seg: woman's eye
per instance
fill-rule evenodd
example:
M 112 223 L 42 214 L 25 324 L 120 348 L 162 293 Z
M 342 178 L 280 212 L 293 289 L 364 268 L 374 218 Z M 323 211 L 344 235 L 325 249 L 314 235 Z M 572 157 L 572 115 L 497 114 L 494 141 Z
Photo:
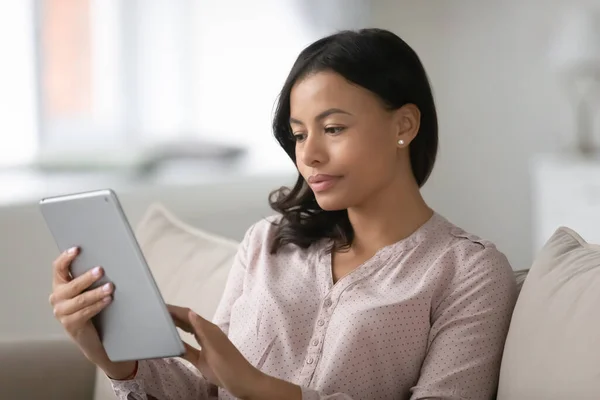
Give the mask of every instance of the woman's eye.
M 333 126 L 331 127 L 327 127 L 325 128 L 325 132 L 328 134 L 338 134 L 342 132 L 345 128 L 343 127 L 337 126 Z
M 302 133 L 294 133 L 293 135 L 294 139 L 296 142 L 300 142 L 306 139 L 306 134 Z

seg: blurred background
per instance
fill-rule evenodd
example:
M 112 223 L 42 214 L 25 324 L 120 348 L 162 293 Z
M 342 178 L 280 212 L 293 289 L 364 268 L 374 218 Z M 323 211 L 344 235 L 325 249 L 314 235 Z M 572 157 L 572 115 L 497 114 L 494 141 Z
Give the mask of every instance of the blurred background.
M 429 74 L 437 102 L 441 137 L 439 161 L 423 192 L 431 205 L 453 222 L 496 243 L 516 269 L 528 268 L 540 247 L 558 225 L 570 225 L 591 241 L 600 241 L 600 173 L 597 100 L 600 78 L 600 25 L 595 0 L 410 1 L 406 0 L 263 0 L 259 2 L 236 0 L 10 0 L 0 2 L 0 48 L 4 49 L 0 69 L 0 269 L 20 269 L 18 280 L 32 279 L 43 265 L 21 268 L 38 261 L 25 255 L 36 245 L 34 232 L 45 229 L 35 205 L 42 196 L 105 187 L 122 192 L 132 220 L 140 216 L 148 202 L 161 200 L 196 224 L 235 238 L 258 216 L 266 213 L 266 189 L 294 181 L 294 167 L 272 137 L 270 121 L 278 92 L 297 54 L 312 41 L 343 28 L 378 27 L 393 30 L 418 52 Z
M 176 249 L 195 242 L 182 233 L 189 226 L 239 241 L 252 223 L 272 213 L 267 204 L 268 193 L 279 186 L 293 184 L 296 174 L 294 166 L 272 137 L 271 120 L 276 97 L 298 53 L 316 39 L 344 28 L 379 27 L 394 31 L 416 50 L 429 74 L 437 104 L 440 128 L 440 150 L 436 168 L 422 192 L 433 208 L 464 229 L 494 242 L 507 256 L 515 270 L 528 269 L 548 237 L 561 225 L 574 229 L 590 242 L 600 243 L 600 2 L 596 0 L 260 0 L 0 0 L 0 301 L 0 398 L 115 398 L 98 394 L 111 390 L 67 338 L 47 303 L 51 289 L 52 261 L 59 253 L 37 206 L 41 197 L 108 187 L 116 190 L 133 229 L 147 237 L 173 236 Z M 159 201 L 181 221 L 169 230 L 148 231 L 147 209 Z M 186 294 L 204 303 L 202 291 Z

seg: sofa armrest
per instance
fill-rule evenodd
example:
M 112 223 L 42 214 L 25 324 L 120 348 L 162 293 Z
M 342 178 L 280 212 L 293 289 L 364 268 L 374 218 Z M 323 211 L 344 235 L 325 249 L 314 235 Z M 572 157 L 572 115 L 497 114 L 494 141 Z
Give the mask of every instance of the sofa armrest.
M 65 337 L 30 339 L 0 339 L 0 398 L 13 400 L 28 399 L 92 399 L 95 380 L 95 367 L 84 357 L 76 346 Z

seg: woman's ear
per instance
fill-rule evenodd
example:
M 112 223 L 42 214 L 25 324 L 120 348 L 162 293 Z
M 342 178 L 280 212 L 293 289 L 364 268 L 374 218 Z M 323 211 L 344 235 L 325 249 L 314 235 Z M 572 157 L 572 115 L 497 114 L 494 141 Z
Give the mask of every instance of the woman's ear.
M 416 136 L 419 130 L 421 114 L 417 106 L 413 104 L 407 104 L 395 111 L 396 140 L 399 147 L 403 147 L 408 146 L 410 143 Z

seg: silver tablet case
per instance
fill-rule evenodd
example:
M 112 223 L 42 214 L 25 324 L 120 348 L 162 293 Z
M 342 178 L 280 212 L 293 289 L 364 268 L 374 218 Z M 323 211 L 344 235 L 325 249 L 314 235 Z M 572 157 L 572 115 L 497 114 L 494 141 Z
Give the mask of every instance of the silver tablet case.
M 80 246 L 80 253 L 71 266 L 71 274 L 75 277 L 98 265 L 104 267 L 105 275 L 93 287 L 99 286 L 110 281 L 115 285 L 112 303 L 96 316 L 93 320 L 109 358 L 113 361 L 138 360 L 178 356 L 183 354 L 185 350 L 178 333 L 122 209 L 115 193 L 110 189 L 50 198 L 41 200 L 40 205 L 42 213 L 60 251 L 76 246 Z

